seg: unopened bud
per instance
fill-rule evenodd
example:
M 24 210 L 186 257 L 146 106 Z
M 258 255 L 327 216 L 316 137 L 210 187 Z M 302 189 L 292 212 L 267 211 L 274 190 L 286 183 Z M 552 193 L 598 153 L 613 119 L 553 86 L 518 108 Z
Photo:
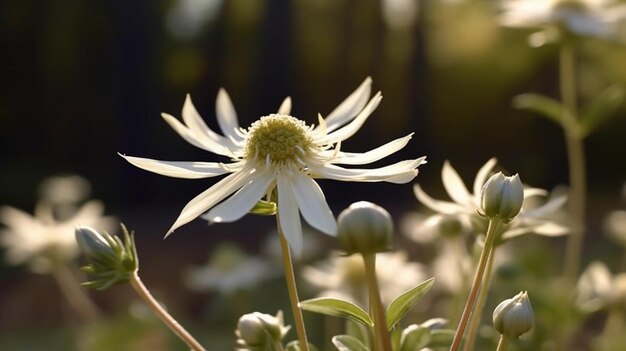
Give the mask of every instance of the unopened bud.
M 238 321 L 236 334 L 238 338 L 237 343 L 241 346 L 246 347 L 251 350 L 264 350 L 275 343 L 280 343 L 290 328 L 289 326 L 284 326 L 282 314 L 280 310 L 276 316 L 255 312 L 243 315 Z
M 352 204 L 339 215 L 338 220 L 338 239 L 344 251 L 348 254 L 359 253 L 368 254 L 388 251 L 390 248 L 393 229 L 393 222 L 390 215 L 384 208 L 369 202 L 361 201 Z
M 496 330 L 501 334 L 516 338 L 532 329 L 534 316 L 531 304 L 526 291 L 523 291 L 510 299 L 505 300 L 498 305 L 494 311 L 493 316 L 493 323 Z
M 76 227 L 75 234 L 76 240 L 80 248 L 85 255 L 90 258 L 97 257 L 98 255 L 109 254 L 113 253 L 111 246 L 102 235 L 92 228 L 84 226 Z
M 520 211 L 523 203 L 524 195 L 523 186 L 518 174 L 506 178 L 500 171 L 489 178 L 483 187 L 481 199 L 481 206 L 482 212 L 486 217 L 493 218 L 499 218 L 505 221 L 513 219 Z

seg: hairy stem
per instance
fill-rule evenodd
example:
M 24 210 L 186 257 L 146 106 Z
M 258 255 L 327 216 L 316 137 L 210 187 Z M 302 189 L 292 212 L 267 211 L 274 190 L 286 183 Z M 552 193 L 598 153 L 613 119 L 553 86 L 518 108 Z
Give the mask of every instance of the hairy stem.
M 301 351 L 309 351 L 307 336 L 302 312 L 299 306 L 299 300 L 291 255 L 288 243 L 284 235 L 278 219 L 278 213 L 277 216 L 277 226 L 279 234 L 282 253 L 285 276 L 290 302 L 295 325 L 299 340 Z
M 140 279 L 137 271 L 135 271 L 130 280 L 131 285 L 139 296 L 159 317 L 182 341 L 186 343 L 189 348 L 194 351 L 206 351 L 197 340 L 178 323 L 159 303 L 152 295 Z
M 391 351 L 391 343 L 387 328 L 386 322 L 385 311 L 382 304 L 377 276 L 376 275 L 376 259 L 375 252 L 371 254 L 364 254 L 362 255 L 364 262 L 368 287 L 370 312 L 374 318 L 374 340 L 375 350 L 380 351 Z
M 564 263 L 564 275 L 572 285 L 575 281 L 578 272 L 585 230 L 586 182 L 586 165 L 583 139 L 578 128 L 577 98 L 575 76 L 575 55 L 573 47 L 568 44 L 563 44 L 560 51 L 560 90 L 562 102 L 564 106 L 564 113 L 562 117 L 562 126 L 564 131 L 568 161 L 570 190 L 569 198 L 571 221 L 570 235 L 568 236 Z
M 469 294 L 450 349 L 450 351 L 457 351 L 462 341 L 462 338 L 475 305 L 487 263 L 492 252 L 496 231 L 499 224 L 499 220 L 494 218 L 489 220 L 489 223 L 483 248 L 480 256 L 479 261 Z
M 494 260 L 495 252 L 492 252 L 489 256 L 483 281 L 480 289 L 478 298 L 476 303 L 475 312 L 471 317 L 466 340 L 464 346 L 463 351 L 473 351 L 475 340 L 481 320 L 484 308 L 487 298 L 489 290 L 491 284 L 493 264 Z

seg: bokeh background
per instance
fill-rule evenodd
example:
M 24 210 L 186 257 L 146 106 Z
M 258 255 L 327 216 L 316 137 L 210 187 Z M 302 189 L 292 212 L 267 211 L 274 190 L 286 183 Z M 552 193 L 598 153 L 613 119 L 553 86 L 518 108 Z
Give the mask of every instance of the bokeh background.
M 466 181 L 471 181 L 477 169 L 493 155 L 507 171 L 518 172 L 526 183 L 548 189 L 567 182 L 567 168 L 562 131 L 549 121 L 511 106 L 514 95 L 534 91 L 558 98 L 557 47 L 530 48 L 526 39 L 530 32 L 500 28 L 497 21 L 498 6 L 496 1 L 465 0 L 429 1 L 395 0 L 291 0 L 31 1 L 5 0 L 0 2 L 0 203 L 31 211 L 37 199 L 39 181 L 51 175 L 77 173 L 91 181 L 93 197 L 104 201 L 109 213 L 136 231 L 144 279 L 175 310 L 197 322 L 212 302 L 206 294 L 187 294 L 179 281 L 180 273 L 187 265 L 203 263 L 210 249 L 222 241 L 235 241 L 254 253 L 273 228 L 272 219 L 249 216 L 236 223 L 207 226 L 201 219 L 181 228 L 165 242 L 161 239 L 187 201 L 212 184 L 214 180 L 183 180 L 158 176 L 128 165 L 117 153 L 167 160 L 215 161 L 218 157 L 185 143 L 160 117 L 161 111 L 179 116 L 187 92 L 208 124 L 216 129 L 214 100 L 219 88 L 224 87 L 232 98 L 242 127 L 276 110 L 284 97 L 292 96 L 294 116 L 315 124 L 317 113 L 327 114 L 366 78 L 372 76 L 375 90 L 383 91 L 384 100 L 362 129 L 342 146 L 346 151 L 364 151 L 414 131 L 412 143 L 386 162 L 426 155 L 429 163 L 421 167 L 417 180 L 435 196 L 445 197 L 439 174 L 444 160 L 449 159 Z M 35 338 L 23 342 L 23 335 L 38 335 L 50 345 L 64 345 L 74 332 L 63 326 L 74 320 L 49 277 L 30 274 L 25 268 L 0 265 L 0 341 L 18 349 L 37 349 Z M 587 246 L 599 241 L 600 212 L 621 206 L 619 190 L 625 179 L 626 109 L 622 106 L 614 119 L 587 139 L 591 228 Z M 618 44 L 589 40 L 579 48 L 579 91 L 582 102 L 612 84 L 626 85 L 626 48 Z M 363 184 L 320 181 L 335 215 L 355 200 L 377 201 L 396 215 L 418 207 L 409 185 Z M 123 286 L 110 292 L 91 294 L 104 309 L 118 311 L 132 298 Z M 202 329 L 218 322 L 198 322 Z M 269 301 L 274 310 L 283 304 Z

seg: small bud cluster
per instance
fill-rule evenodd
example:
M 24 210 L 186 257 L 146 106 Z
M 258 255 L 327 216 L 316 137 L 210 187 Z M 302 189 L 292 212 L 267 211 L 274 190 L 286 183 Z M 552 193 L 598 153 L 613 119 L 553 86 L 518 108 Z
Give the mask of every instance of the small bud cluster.
M 340 214 L 337 220 L 338 224 L 338 240 L 344 251 L 348 254 L 352 254 L 356 253 L 367 254 L 389 251 L 391 245 L 391 241 L 393 229 L 393 222 L 389 213 L 384 208 L 369 202 L 361 201 L 352 204 Z
M 238 350 L 248 350 L 252 351 L 261 350 L 271 350 L 274 344 L 280 344 L 282 340 L 289 330 L 291 326 L 285 326 L 283 320 L 282 311 L 279 311 L 276 316 L 255 312 L 244 315 L 239 319 L 235 333 L 238 338 L 237 342 Z
M 483 187 L 481 199 L 481 206 L 482 214 L 489 218 L 498 218 L 508 222 L 520 213 L 524 199 L 524 189 L 518 174 L 508 177 L 503 175 L 502 172 L 498 172 L 489 178 Z
M 515 338 L 516 338 L 532 329 L 534 316 L 532 307 L 526 291 L 523 291 L 510 299 L 505 300 L 498 305 L 494 311 L 493 316 L 493 324 L 495 328 L 500 334 Z
M 76 239 L 80 248 L 89 263 L 81 269 L 85 272 L 97 276 L 96 280 L 83 283 L 84 286 L 92 287 L 98 290 L 104 290 L 115 284 L 127 283 L 138 268 L 138 260 L 133 235 L 128 232 L 126 228 L 122 225 L 124 236 L 124 243 L 119 237 L 111 235 L 105 232 L 99 233 L 95 229 L 88 227 L 77 227 L 75 233 Z

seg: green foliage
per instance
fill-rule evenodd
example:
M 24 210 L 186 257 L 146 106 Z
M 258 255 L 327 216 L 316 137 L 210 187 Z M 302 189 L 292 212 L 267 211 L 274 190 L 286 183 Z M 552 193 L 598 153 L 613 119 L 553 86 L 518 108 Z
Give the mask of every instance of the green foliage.
M 365 346 L 362 342 L 355 338 L 349 335 L 337 335 L 332 338 L 332 342 L 339 351 L 369 351 L 369 348 Z
M 556 100 L 539 94 L 527 93 L 516 96 L 513 100 L 513 107 L 520 109 L 529 110 L 537 113 L 541 116 L 546 118 L 560 125 L 562 124 L 562 118 L 564 111 L 562 104 Z
M 356 322 L 372 327 L 374 324 L 367 312 L 356 305 L 348 301 L 332 298 L 317 298 L 300 302 L 300 307 L 304 310 L 315 312 L 331 316 L 342 317 L 347 318 Z
M 299 341 L 298 340 L 294 340 L 287 344 L 285 348 L 285 351 L 299 351 L 301 350 Z M 317 347 L 310 343 L 308 343 L 309 351 L 318 351 Z
M 610 119 L 615 113 L 621 105 L 624 98 L 624 89 L 620 86 L 616 85 L 612 85 L 601 92 L 585 105 L 580 116 L 580 127 L 581 137 L 584 137 L 588 135 Z
M 388 329 L 391 330 L 400 320 L 419 300 L 423 296 L 430 290 L 434 282 L 434 278 L 430 278 L 407 291 L 398 297 L 391 303 L 386 312 L 386 321 Z

